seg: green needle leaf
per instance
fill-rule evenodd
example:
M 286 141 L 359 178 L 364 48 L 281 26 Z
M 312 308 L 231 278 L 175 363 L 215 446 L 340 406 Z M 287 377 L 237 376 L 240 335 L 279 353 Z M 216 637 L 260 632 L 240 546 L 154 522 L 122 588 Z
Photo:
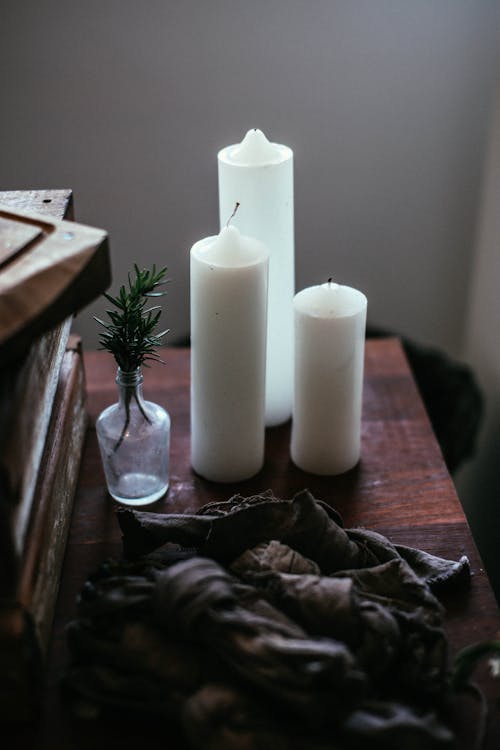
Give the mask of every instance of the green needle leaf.
M 158 334 L 153 333 L 161 317 L 161 305 L 146 308 L 148 298 L 165 296 L 166 291 L 154 291 L 155 287 L 167 283 L 169 279 L 164 279 L 167 270 L 166 266 L 157 272 L 154 264 L 151 270 L 141 270 L 134 264 L 135 279 L 128 272 L 128 291 L 124 284 L 120 287 L 117 298 L 105 292 L 104 297 L 115 309 L 106 310 L 110 323 L 94 316 L 94 320 L 106 329 L 100 333 L 99 340 L 102 349 L 109 351 L 114 357 L 119 367 L 124 371 L 131 371 L 146 364 L 146 360 L 163 362 L 154 350 L 160 343 L 160 338 L 170 331 L 167 329 Z

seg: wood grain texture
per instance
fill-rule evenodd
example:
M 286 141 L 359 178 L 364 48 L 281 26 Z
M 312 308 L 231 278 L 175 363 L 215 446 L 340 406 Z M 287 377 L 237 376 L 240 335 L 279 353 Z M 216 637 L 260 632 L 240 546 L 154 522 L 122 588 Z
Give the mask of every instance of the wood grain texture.
M 83 366 L 80 348 L 73 340 L 67 352 L 72 317 L 67 317 L 30 343 L 26 355 L 7 366 L 0 367 L 0 403 L 2 420 L 0 434 L 2 476 L 7 480 L 2 487 L 2 509 L 13 510 L 1 518 L 0 581 L 1 601 L 0 614 L 0 717 L 11 720 L 32 718 L 40 704 L 41 664 L 49 639 L 86 425 Z M 71 191 L 13 191 L 0 196 L 12 208 L 37 208 L 42 214 L 57 220 L 73 216 Z M 2 238 L 13 246 L 17 236 L 16 256 L 33 246 L 33 228 L 38 239 L 39 226 L 15 221 L 16 236 L 11 226 Z
M 17 600 L 30 612 L 33 619 L 37 638 L 44 654 L 47 649 L 72 511 L 87 423 L 87 414 L 85 408 L 85 384 L 80 339 L 73 336 L 68 343 L 62 364 L 44 451 L 41 464 L 43 469 L 40 473 L 35 491 L 36 501 L 30 520 L 28 531 L 28 543 L 25 551 L 18 589 Z
M 483 567 L 398 340 L 380 340 L 367 342 L 364 398 L 362 460 L 359 466 L 344 476 L 332 478 L 317 477 L 300 472 L 289 462 L 289 424 L 268 430 L 266 438 L 266 463 L 261 473 L 250 481 L 236 485 L 211 484 L 192 473 L 189 457 L 189 349 L 174 349 L 161 352 L 167 364 L 146 370 L 144 388 L 146 398 L 159 402 L 172 416 L 171 487 L 166 497 L 150 507 L 156 512 L 180 512 L 197 508 L 209 500 L 225 499 L 237 491 L 247 494 L 271 487 L 277 495 L 288 497 L 307 486 L 316 496 L 331 503 L 343 516 L 347 526 L 369 526 L 399 542 L 450 558 L 469 555 L 473 574 L 469 586 L 445 595 L 445 627 L 450 641 L 451 655 L 466 644 L 495 636 L 500 629 L 500 614 Z M 107 558 L 121 556 L 121 535 L 115 516 L 115 505 L 106 492 L 93 422 L 102 409 L 116 400 L 115 365 L 111 356 L 101 352 L 85 352 L 88 406 L 91 419 L 81 469 L 50 650 L 43 713 L 37 726 L 5 735 L 23 748 L 103 748 L 118 744 L 123 748 L 163 746 L 166 740 L 174 750 L 185 750 L 185 746 L 164 726 L 147 730 L 141 722 L 124 730 L 105 722 L 75 725 L 61 703 L 57 680 L 68 661 L 64 628 L 75 613 L 76 596 L 89 573 Z M 451 719 L 459 735 L 456 748 L 465 750 L 471 747 L 476 707 L 466 699 L 457 706 Z M 488 750 L 497 749 L 500 738 L 499 712 L 493 714 L 487 746 Z M 482 667 L 478 679 L 491 701 L 500 694 L 497 686 Z
M 23 555 L 20 564 L 20 577 L 13 595 L 2 599 L 0 607 L 0 672 L 4 678 L 0 682 L 0 721 L 23 721 L 32 719 L 40 706 L 41 666 L 48 646 L 71 516 L 71 512 L 87 424 L 83 366 L 80 348 L 72 343 L 63 358 L 54 405 L 45 443 Z
M 8 475 L 12 501 L 14 505 L 11 522 L 16 555 L 20 557 L 25 543 L 25 538 L 48 429 L 58 382 L 59 374 L 71 328 L 72 318 L 67 319 L 44 334 L 33 344 L 18 373 L 10 398 L 10 415 L 3 438 L 1 462 Z
M 11 505 L 13 509 L 9 523 L 12 540 L 12 545 L 3 544 L 0 553 L 0 561 L 4 570 L 9 569 L 10 573 L 4 576 L 0 587 L 3 591 L 11 585 L 22 553 L 43 451 L 60 369 L 71 327 L 71 320 L 69 316 L 34 340 L 23 358 L 9 367 L 0 367 L 0 434 L 1 466 L 6 473 Z M 72 194 L 70 190 L 33 191 L 0 191 L 0 203 L 16 210 L 33 210 L 57 220 L 73 218 Z M 24 228 L 39 233 L 39 228 L 14 221 L 15 226 L 22 232 Z M 12 556 L 11 564 L 6 565 L 6 557 Z
M 0 204 L 0 218 L 6 230 L 0 233 L 0 257 L 3 261 L 0 270 L 0 369 L 4 368 L 24 354 L 38 336 L 81 308 L 105 290 L 110 283 L 110 272 L 107 233 L 103 230 L 55 218 L 48 210 L 41 214 L 13 207 L 12 203 Z M 26 240 L 31 230 L 37 230 L 28 242 L 14 241 L 15 232 L 13 226 L 19 224 L 18 235 Z M 12 255 L 12 244 L 16 249 Z
M 160 355 L 167 358 L 165 367 L 155 366 L 145 371 L 145 393 L 154 401 L 158 401 L 171 413 L 173 446 L 171 486 L 167 498 L 157 503 L 160 510 L 183 511 L 187 501 L 193 509 L 213 499 L 223 499 L 238 490 L 250 494 L 271 486 L 277 496 L 289 497 L 306 486 L 317 496 L 331 503 L 342 513 L 347 527 L 359 522 L 361 508 L 363 525 L 375 527 L 385 523 L 411 527 L 433 523 L 465 523 L 465 517 L 400 345 L 396 339 L 370 341 L 366 349 L 366 374 L 364 392 L 362 432 L 362 456 L 360 464 L 351 471 L 339 477 L 321 477 L 305 473 L 294 466 L 289 457 L 290 424 L 270 429 L 266 432 L 266 458 L 262 471 L 251 480 L 233 485 L 207 482 L 193 473 L 190 466 L 189 425 L 189 376 L 190 354 L 188 349 L 166 350 Z M 115 366 L 112 358 L 97 352 L 89 352 L 85 355 L 90 416 L 95 418 L 103 407 L 113 401 L 115 388 Z
M 73 194 L 71 189 L 42 189 L 40 190 L 22 190 L 0 191 L 0 203 L 20 211 L 32 211 L 49 217 L 62 218 L 69 220 L 74 220 Z
M 39 228 L 31 225 L 22 224 L 19 222 L 0 217 L 0 269 L 22 251 L 27 249 L 27 246 L 41 237 L 42 232 Z

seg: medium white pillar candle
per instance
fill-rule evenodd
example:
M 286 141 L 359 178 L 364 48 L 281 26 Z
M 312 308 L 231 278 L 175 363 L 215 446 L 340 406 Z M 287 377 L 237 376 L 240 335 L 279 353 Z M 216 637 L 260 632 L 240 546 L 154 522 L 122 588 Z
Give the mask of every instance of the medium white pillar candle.
M 207 479 L 220 482 L 242 481 L 256 474 L 263 465 L 265 428 L 264 417 L 267 286 L 268 280 L 268 251 L 259 241 L 241 235 L 237 228 L 230 226 L 223 229 L 218 236 L 204 238 L 191 248 L 191 459 L 194 470 Z
M 269 142 L 260 129 L 249 130 L 241 143 L 223 148 L 218 155 L 219 201 L 221 227 L 226 223 L 237 201 L 241 204 L 233 223 L 245 234 L 257 238 L 265 244 L 270 253 L 266 389 L 266 425 L 271 426 L 285 422 L 291 415 L 293 392 L 293 310 L 294 280 L 294 213 L 293 190 L 293 152 L 289 147 Z
M 295 331 L 295 388 L 291 443 L 291 456 L 294 463 L 304 471 L 321 475 L 336 475 L 351 469 L 359 461 L 361 449 L 361 419 L 364 352 L 367 300 L 364 294 L 352 288 L 330 282 L 302 290 L 294 297 Z

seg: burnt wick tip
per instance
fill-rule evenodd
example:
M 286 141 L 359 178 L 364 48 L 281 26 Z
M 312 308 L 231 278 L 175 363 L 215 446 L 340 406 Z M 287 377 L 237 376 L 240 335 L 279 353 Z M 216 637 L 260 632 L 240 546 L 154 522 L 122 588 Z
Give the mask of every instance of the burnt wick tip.
M 226 224 L 226 227 L 228 227 L 231 221 L 234 217 L 240 205 L 240 203 L 238 202 L 236 202 L 235 207 L 233 211 Z

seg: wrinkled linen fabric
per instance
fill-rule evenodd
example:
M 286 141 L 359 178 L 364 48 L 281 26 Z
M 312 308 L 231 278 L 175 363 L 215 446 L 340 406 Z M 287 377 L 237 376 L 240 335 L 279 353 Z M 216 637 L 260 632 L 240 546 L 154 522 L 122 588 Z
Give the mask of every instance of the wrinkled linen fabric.
M 442 627 L 443 610 L 436 596 L 442 586 L 467 579 L 468 560 L 451 561 L 392 543 L 380 534 L 364 529 L 344 529 L 339 514 L 304 490 L 291 500 L 279 500 L 270 493 L 208 504 L 195 514 L 157 514 L 126 510 L 119 513 L 127 561 L 106 563 L 86 584 L 79 599 L 78 618 L 67 627 L 72 661 L 64 681 L 71 694 L 94 711 L 107 705 L 180 723 L 187 747 L 220 750 L 293 750 L 301 748 L 344 750 L 370 744 L 375 748 L 429 748 L 449 745 L 453 736 L 438 716 L 447 696 L 447 643 Z

